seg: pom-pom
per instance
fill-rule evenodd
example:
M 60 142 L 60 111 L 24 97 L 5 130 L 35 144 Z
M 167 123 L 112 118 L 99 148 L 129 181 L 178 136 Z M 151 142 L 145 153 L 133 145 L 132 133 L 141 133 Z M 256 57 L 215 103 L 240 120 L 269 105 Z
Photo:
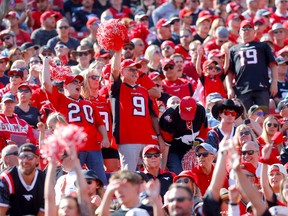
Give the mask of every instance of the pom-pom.
M 101 48 L 108 50 L 112 50 L 117 51 L 121 50 L 125 43 L 127 43 L 129 40 L 127 27 L 121 21 L 117 19 L 111 19 L 102 23 L 101 23 L 98 29 L 97 36 L 97 40 Z
M 182 162 L 181 160 L 183 170 L 191 170 L 198 165 L 197 159 L 196 157 L 195 148 L 193 148 L 189 150 L 183 157 Z
M 72 146 L 76 148 L 74 149 L 78 149 L 84 146 L 85 145 L 87 138 L 87 134 L 85 133 L 83 128 L 76 125 L 63 125 L 57 124 L 53 134 L 46 139 L 45 138 L 44 144 L 41 148 L 41 153 L 43 157 L 49 160 L 51 160 L 51 158 L 55 158 L 59 161 L 61 161 L 61 157 L 64 153 L 64 151 L 69 152 Z
M 129 33 L 129 37 L 131 41 L 134 38 L 141 38 L 142 40 L 145 44 L 145 46 L 147 46 L 147 42 L 146 41 L 149 34 L 149 30 L 148 30 L 147 26 L 146 26 L 142 23 L 137 24 L 135 27 L 133 27 Z
M 64 81 L 66 77 L 67 76 L 71 76 L 72 74 L 72 72 L 70 66 L 66 66 L 62 65 L 61 61 L 59 60 L 55 60 L 50 63 L 50 76 L 53 80 L 58 81 Z

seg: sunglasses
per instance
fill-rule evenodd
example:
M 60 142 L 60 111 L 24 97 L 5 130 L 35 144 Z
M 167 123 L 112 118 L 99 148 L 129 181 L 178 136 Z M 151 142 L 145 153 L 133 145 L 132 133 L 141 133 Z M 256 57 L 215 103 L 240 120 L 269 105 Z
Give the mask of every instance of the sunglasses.
M 71 82 L 76 85 L 81 85 L 83 83 L 78 80 L 75 79 Z
M 256 116 L 264 116 L 264 112 L 260 111 L 254 114 L 258 115 Z
M 42 56 L 52 56 L 52 53 L 48 52 L 49 53 L 42 53 Z
M 271 126 L 276 127 L 278 127 L 278 124 L 276 123 L 271 124 L 273 123 L 267 123 L 268 128 L 269 127 L 273 127 Z
M 224 43 L 228 42 L 228 40 L 219 40 L 219 43 Z
M 240 29 L 243 31 L 249 31 L 253 29 L 254 28 L 248 27 L 244 27 Z
M 38 60 L 34 60 L 29 62 L 31 64 L 37 64 L 41 62 Z
M 223 111 L 224 115 L 228 116 L 229 115 L 233 116 L 234 117 L 238 114 L 234 111 L 229 111 L 225 110 L 227 111 Z
M 180 38 L 188 38 L 190 36 L 187 34 L 185 35 L 180 36 Z
M 143 156 L 150 159 L 154 156 L 156 158 L 160 157 L 160 153 L 156 153 L 152 154 L 146 154 Z
M 99 80 L 100 78 L 100 76 L 96 75 L 91 75 L 87 77 L 93 80 Z
M 15 155 L 13 156 L 18 156 L 18 151 L 13 151 L 15 152 L 10 152 L 5 155 L 6 156 Z
M 64 152 L 60 159 L 62 161 L 68 157 L 68 156 L 67 152 Z
M 19 157 L 21 160 L 28 159 L 26 160 L 31 160 L 36 156 L 33 154 L 21 154 L 23 155 L 19 155 Z
M 283 30 L 276 30 L 272 32 L 275 34 L 282 33 L 283 33 Z
M 18 92 L 21 93 L 27 93 L 31 92 L 30 89 L 18 89 Z
M 0 40 L 3 42 L 6 40 L 8 40 L 12 37 L 10 36 L 6 36 L 8 37 L 4 37 Z
M 257 22 L 253 25 L 258 26 L 260 26 L 265 25 L 261 22 Z
M 173 201 L 180 202 L 184 202 L 186 200 L 191 200 L 191 198 L 187 197 L 175 197 L 173 198 L 169 198 L 168 201 L 170 203 L 175 202 Z
M 257 152 L 259 151 L 252 150 L 248 150 L 246 151 L 241 151 L 242 155 L 245 156 L 247 154 L 251 156 L 252 155 L 256 152 Z
M 88 56 L 89 54 L 89 52 L 85 52 L 81 53 L 76 53 L 76 56 L 80 57 L 84 56 Z
M 124 50 L 129 50 L 127 49 L 132 50 L 135 48 L 133 47 L 124 47 Z
M 68 29 L 70 27 L 68 26 L 60 26 L 59 29 Z
M 174 66 L 173 65 L 167 66 L 166 66 L 162 69 L 166 71 L 170 69 L 170 70 L 174 69 Z
M 10 76 L 11 78 L 16 77 L 14 78 L 18 78 L 22 77 L 18 74 L 11 74 Z
M 209 153 L 210 152 L 203 152 L 201 153 L 196 153 L 196 156 L 199 157 L 203 156 L 204 157 L 208 157 Z
M 178 183 L 185 183 L 186 184 L 190 182 L 190 179 L 188 178 L 182 178 L 184 179 L 179 179 L 175 182 Z
M 60 45 L 58 46 L 57 46 L 53 49 L 57 50 L 67 48 L 65 45 Z
M 250 133 L 249 131 L 243 131 L 245 132 L 240 132 L 240 137 L 247 135 L 251 134 Z
M 214 69 L 218 72 L 222 71 L 220 70 L 222 69 L 218 66 L 212 67 L 214 66 L 208 66 L 207 69 L 209 70 L 213 70 Z
M 138 69 L 136 68 L 129 68 L 128 71 L 131 72 L 138 72 Z

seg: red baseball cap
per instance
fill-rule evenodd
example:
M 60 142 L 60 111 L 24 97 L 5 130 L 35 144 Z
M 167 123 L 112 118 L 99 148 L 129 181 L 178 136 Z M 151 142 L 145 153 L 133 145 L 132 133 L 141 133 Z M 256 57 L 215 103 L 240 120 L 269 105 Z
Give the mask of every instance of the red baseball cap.
M 134 62 L 134 61 L 130 59 L 127 59 L 122 62 L 121 63 L 121 69 L 127 68 L 128 67 L 132 67 L 137 66 L 135 67 L 139 69 L 143 66 L 139 63 L 137 62 Z
M 163 58 L 165 59 L 161 59 L 162 71 L 166 65 L 170 64 L 171 65 L 175 65 L 175 63 L 173 59 L 167 58 Z
M 23 88 L 21 87 L 25 87 L 29 89 L 31 93 L 32 91 L 32 89 L 29 84 L 25 83 L 24 83 L 20 85 L 19 85 L 18 89 Z
M 4 17 L 6 18 L 13 17 L 19 19 L 19 16 L 16 11 L 11 11 Z
M 217 66 L 218 62 L 216 61 L 211 59 L 207 59 L 203 64 L 203 70 L 209 65 L 213 63 L 215 63 Z
M 97 17 L 91 17 L 91 19 L 90 17 L 86 23 L 86 27 L 88 28 L 93 24 L 95 23 L 100 24 L 101 22 L 99 18 Z
M 242 8 L 241 4 L 240 4 L 236 2 L 231 2 L 227 5 L 226 10 L 228 9 L 228 13 L 233 12 L 235 12 L 241 8 Z
M 180 175 L 174 177 L 173 179 L 173 183 L 177 182 L 178 179 L 183 177 L 187 177 L 191 179 L 196 183 L 196 181 L 197 177 L 195 173 L 194 173 L 190 170 L 185 170 L 183 171 L 179 174 Z
M 179 106 L 179 110 L 180 116 L 183 120 L 187 121 L 191 121 L 194 120 L 196 111 L 197 109 L 197 105 L 195 99 L 189 96 L 187 96 L 183 98 L 182 99 Z
M 159 19 L 156 25 L 156 29 L 160 29 L 158 28 L 169 26 L 170 24 L 165 18 L 161 18 L 160 21 Z
M 158 72 L 152 72 L 148 75 L 151 80 L 153 80 L 157 78 L 158 77 L 162 78 L 160 79 L 165 79 L 165 76 L 162 74 Z
M 2 56 L 0 53 L 0 60 L 3 60 L 7 62 L 5 63 L 9 62 L 9 58 L 5 56 Z
M 73 80 L 77 79 L 82 83 L 84 80 L 83 76 L 79 75 L 75 75 L 77 76 L 66 76 L 66 78 L 64 82 L 65 86 L 66 85 L 70 84 Z
M 239 18 L 241 21 L 245 19 L 244 18 L 243 16 L 236 13 L 234 13 L 230 14 L 227 18 L 227 22 L 226 20 L 227 24 L 231 21 L 231 20 Z
M 187 16 L 190 16 L 194 13 L 192 11 L 182 10 L 179 12 L 179 18 L 182 19 Z
M 173 48 L 174 50 L 175 46 L 174 42 L 170 41 L 171 40 L 168 40 L 164 41 L 161 45 L 161 49 L 162 49 L 167 46 L 169 46 Z
M 248 20 L 243 20 L 240 25 L 240 28 L 242 28 L 246 26 L 251 26 L 249 27 L 254 28 L 254 25 L 252 20 L 250 19 L 246 19 Z
M 211 59 L 213 56 L 220 57 L 224 55 L 225 55 L 225 53 L 220 51 L 219 49 L 214 49 L 210 51 L 208 55 L 208 58 L 206 59 Z
M 102 75 L 105 80 L 109 80 L 110 79 L 111 69 L 111 64 L 106 64 L 102 69 Z
M 40 17 L 40 22 L 43 23 L 47 18 L 51 17 L 55 17 L 55 19 L 57 19 L 61 17 L 60 13 L 57 12 L 52 10 L 51 10 L 44 12 Z
M 94 57 L 96 58 L 94 59 L 100 58 L 104 58 L 108 56 L 112 56 L 111 55 L 109 51 L 104 49 L 100 49 L 97 53 L 95 53 Z
M 153 150 L 157 152 L 157 153 L 161 153 L 160 149 L 158 145 L 148 145 L 144 147 L 142 154 L 143 157 L 148 151 Z
M 10 76 L 15 73 L 18 74 L 21 78 L 22 80 L 24 75 L 23 74 L 23 70 L 19 68 L 15 68 L 13 69 L 8 72 L 8 76 Z

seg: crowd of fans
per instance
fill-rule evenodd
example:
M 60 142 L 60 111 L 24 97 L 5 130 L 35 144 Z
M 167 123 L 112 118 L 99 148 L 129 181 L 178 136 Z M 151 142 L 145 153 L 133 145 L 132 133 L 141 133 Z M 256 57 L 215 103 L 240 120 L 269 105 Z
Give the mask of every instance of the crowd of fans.
M 230 1 L 214 0 L 81 0 L 16 0 L 2 0 L 0 12 L 0 97 L 1 101 L 0 124 L 0 145 L 1 157 L 0 180 L 0 215 L 103 215 L 158 215 L 207 215 L 288 215 L 288 38 L 288 0 L 267 1 L 263 0 Z M 127 27 L 129 40 L 125 42 L 121 50 L 105 50 L 97 40 L 98 28 L 109 19 L 118 19 Z M 67 147 L 61 150 L 57 144 L 57 136 L 67 136 Z M 74 130 L 71 125 L 79 127 L 77 135 L 66 135 Z M 83 141 L 78 137 L 82 132 L 86 135 Z

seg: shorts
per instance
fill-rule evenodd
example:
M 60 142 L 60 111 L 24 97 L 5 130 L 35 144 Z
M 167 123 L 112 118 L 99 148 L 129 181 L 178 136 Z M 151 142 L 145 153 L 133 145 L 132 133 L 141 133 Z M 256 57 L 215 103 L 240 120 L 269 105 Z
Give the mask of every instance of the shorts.
M 101 151 L 102 151 L 103 159 L 119 159 L 119 155 L 118 151 L 112 148 L 102 148 Z

